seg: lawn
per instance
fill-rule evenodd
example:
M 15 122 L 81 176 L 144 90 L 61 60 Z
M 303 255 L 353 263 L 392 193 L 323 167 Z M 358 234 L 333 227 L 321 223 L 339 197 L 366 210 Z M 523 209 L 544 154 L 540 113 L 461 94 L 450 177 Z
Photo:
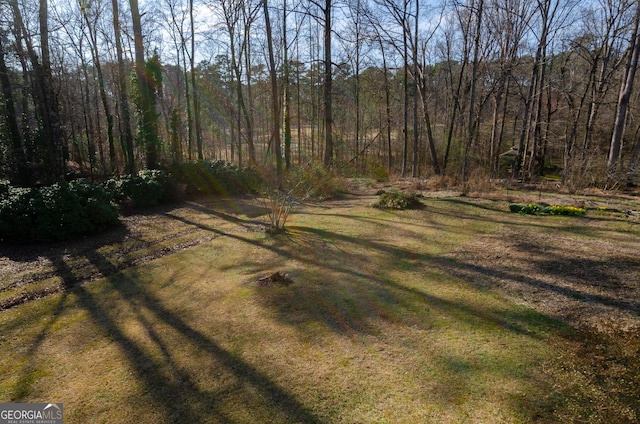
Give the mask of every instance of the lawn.
M 371 208 L 374 195 L 356 195 L 329 202 L 299 205 L 289 219 L 286 234 L 265 234 L 266 211 L 255 198 L 202 199 L 124 219 L 125 226 L 107 235 L 76 244 L 50 245 L 39 249 L 3 247 L 0 274 L 0 402 L 62 402 L 67 423 L 396 423 L 633 422 L 640 419 L 639 313 L 640 297 L 640 223 L 623 213 L 597 209 L 585 217 L 527 216 L 509 213 L 507 201 L 453 196 L 422 198 L 423 210 L 390 211 Z M 258 280 L 277 271 L 289 274 L 292 285 L 262 285 Z

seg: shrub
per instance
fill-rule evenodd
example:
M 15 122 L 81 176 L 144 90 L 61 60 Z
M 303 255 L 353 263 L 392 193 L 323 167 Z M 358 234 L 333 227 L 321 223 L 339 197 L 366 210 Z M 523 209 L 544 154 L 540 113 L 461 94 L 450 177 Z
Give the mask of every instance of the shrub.
M 78 180 L 71 183 L 58 183 L 38 189 L 32 188 L 10 188 L 0 201 L 0 238 L 5 241 L 17 243 L 46 242 L 72 239 L 102 231 L 118 224 L 118 214 L 116 208 L 111 205 L 109 194 L 100 186 L 84 180 Z
M 276 190 L 268 191 L 263 200 L 263 204 L 268 211 L 269 223 L 268 233 L 275 234 L 280 233 L 285 231 L 285 225 L 291 211 L 293 209 L 294 201 L 291 195 L 291 191 L 286 193 Z
M 401 210 L 408 209 L 418 209 L 423 207 L 423 205 L 420 201 L 418 195 L 414 193 L 407 193 L 395 190 L 390 192 L 385 192 L 381 194 L 379 199 L 373 206 L 378 208 L 389 209 L 397 209 Z
M 292 186 L 292 193 L 297 198 L 305 200 L 314 200 L 321 201 L 337 197 L 344 192 L 344 182 L 340 177 L 323 167 L 310 164 L 306 166 L 293 169 L 288 177 L 290 179 L 289 186 Z
M 113 197 L 116 202 L 124 208 L 130 210 L 134 210 L 146 208 L 169 202 L 174 201 L 180 198 L 180 191 L 175 181 L 167 171 L 157 170 L 143 170 L 136 174 L 131 174 L 118 178 L 108 180 L 105 185 Z
M 75 193 L 80 200 L 80 204 L 84 209 L 93 227 L 90 232 L 97 232 L 105 230 L 118 224 L 118 211 L 112 204 L 112 197 L 108 191 L 102 186 L 83 179 L 73 180 L 69 185 L 71 191 Z
M 138 174 L 144 181 L 154 185 L 160 185 L 163 190 L 162 196 L 159 199 L 159 203 L 166 203 L 181 200 L 183 194 L 173 176 L 168 171 L 162 170 L 141 170 Z
M 387 169 L 381 166 L 378 166 L 374 168 L 373 167 L 372 174 L 374 178 L 377 182 L 385 182 L 389 181 L 389 173 Z

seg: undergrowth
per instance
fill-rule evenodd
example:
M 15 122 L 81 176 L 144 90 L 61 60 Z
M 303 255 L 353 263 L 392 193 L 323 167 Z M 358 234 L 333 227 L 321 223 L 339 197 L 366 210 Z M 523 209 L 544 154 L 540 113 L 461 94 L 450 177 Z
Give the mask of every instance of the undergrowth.
M 416 193 L 407 193 L 397 190 L 386 192 L 381 194 L 379 199 L 373 205 L 374 207 L 384 209 L 396 209 L 400 210 L 409 209 L 418 209 L 423 207 L 423 204 L 420 202 L 419 197 Z

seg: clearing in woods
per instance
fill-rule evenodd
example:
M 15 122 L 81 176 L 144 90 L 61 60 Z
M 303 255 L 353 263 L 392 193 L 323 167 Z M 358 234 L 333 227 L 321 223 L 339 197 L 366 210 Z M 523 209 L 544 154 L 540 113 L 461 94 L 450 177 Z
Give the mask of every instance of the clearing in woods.
M 523 201 L 527 195 L 513 192 L 481 197 L 462 197 L 454 193 L 424 193 L 422 210 L 392 211 L 371 208 L 378 186 L 364 185 L 338 201 L 297 205 L 287 224 L 286 234 L 265 235 L 266 210 L 256 197 L 202 199 L 122 218 L 123 227 L 103 235 L 72 243 L 20 247 L 0 245 L 0 400 L 14 402 L 64 402 L 65 422 L 225 422 L 311 422 L 334 423 L 371 422 L 632 422 L 640 419 L 640 260 L 640 227 L 633 198 L 559 197 L 537 193 L 533 200 L 550 203 L 581 203 L 589 209 L 585 217 L 529 216 L 509 213 L 507 198 Z

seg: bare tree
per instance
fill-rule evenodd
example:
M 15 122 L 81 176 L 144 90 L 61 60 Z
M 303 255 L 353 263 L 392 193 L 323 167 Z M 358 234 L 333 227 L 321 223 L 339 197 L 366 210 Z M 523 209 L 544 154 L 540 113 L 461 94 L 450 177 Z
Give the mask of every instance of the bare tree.
M 159 143 L 156 120 L 157 116 L 153 99 L 153 88 L 152 83 L 148 77 L 142 31 L 141 18 L 138 5 L 138 0 L 130 0 L 130 4 L 132 19 L 135 48 L 135 64 L 136 84 L 138 91 L 138 109 L 139 116 L 138 129 L 139 141 L 145 149 L 146 157 L 146 165 L 148 169 L 155 169 L 159 162 Z
M 126 161 L 126 171 L 129 173 L 134 173 L 136 168 L 135 163 L 134 144 L 130 120 L 130 108 L 127 93 L 126 75 L 121 37 L 121 33 L 118 0 L 111 0 L 112 6 L 113 25 L 118 69 L 118 102 L 120 110 L 120 126 L 121 138 L 123 138 L 124 149 Z
M 245 100 L 245 96 L 242 83 L 242 71 L 243 55 L 247 54 L 248 44 L 248 35 L 255 16 L 255 12 L 258 8 L 252 9 L 247 12 L 247 7 L 242 0 L 226 0 L 221 2 L 224 23 L 229 37 L 229 49 L 231 56 L 230 65 L 235 75 L 236 92 L 238 107 L 244 119 L 246 128 L 246 137 L 250 164 L 254 164 L 256 160 L 252 111 Z M 239 163 L 242 164 L 242 157 L 241 142 L 238 145 L 238 153 Z M 250 76 L 249 74 L 247 86 L 250 86 Z M 239 125 L 237 130 L 240 131 Z
M 629 102 L 634 85 L 635 75 L 640 57 L 640 3 L 637 3 L 636 10 L 636 14 L 633 23 L 633 28 L 629 42 L 628 57 L 623 76 L 616 108 L 615 120 L 607 163 L 607 170 L 610 174 L 614 172 L 620 155 L 622 144 L 622 139 L 626 122 L 627 113 L 629 106 Z
M 79 0 L 79 5 L 81 13 L 86 23 L 89 37 L 88 38 L 90 46 L 91 54 L 94 64 L 97 77 L 100 96 L 107 124 L 107 138 L 109 150 L 109 170 L 111 174 L 117 168 L 116 157 L 116 152 L 113 131 L 113 116 L 105 88 L 105 81 L 103 75 L 97 36 L 97 22 L 100 18 L 101 8 L 100 2 L 92 4 L 84 2 L 84 0 Z
M 474 13 L 475 19 L 473 58 L 471 76 L 471 84 L 469 98 L 469 113 L 467 125 L 468 124 L 462 169 L 462 180 L 466 182 L 468 180 L 469 168 L 469 155 L 475 132 L 476 116 L 476 91 L 477 77 L 480 55 L 480 48 L 482 21 L 483 17 L 484 0 L 478 0 L 478 4 L 472 1 L 471 7 Z
M 19 127 L 12 88 L 11 82 L 9 76 L 9 70 L 6 64 L 5 58 L 6 52 L 5 45 L 4 34 L 0 33 L 0 86 L 2 89 L 3 113 L 10 142 L 10 154 L 11 166 L 13 171 L 12 182 L 18 185 L 29 185 L 29 176 Z
M 279 94 L 277 76 L 277 72 L 274 57 L 273 41 L 271 25 L 267 0 L 262 0 L 267 36 L 268 52 L 270 72 L 272 99 L 273 133 L 273 141 L 274 139 L 277 173 L 277 185 L 280 189 L 282 185 L 282 158 L 280 132 L 280 109 Z
M 324 93 L 323 97 L 324 113 L 324 134 L 325 138 L 324 153 L 324 158 L 323 162 L 325 167 L 328 168 L 332 166 L 334 153 L 333 138 L 333 115 L 332 104 L 333 100 L 332 87 L 333 83 L 332 68 L 332 0 L 325 0 L 323 7 L 314 1 L 311 1 L 320 8 L 322 13 L 323 36 L 324 44 L 324 56 L 323 87 Z
M 204 159 L 203 150 L 203 140 L 201 120 L 200 103 L 198 91 L 196 86 L 195 51 L 195 37 L 196 39 L 194 16 L 194 0 L 189 0 L 189 11 L 191 44 L 190 57 L 189 56 L 190 61 L 191 83 L 193 95 L 193 105 L 194 119 L 196 142 L 198 159 L 200 160 Z

